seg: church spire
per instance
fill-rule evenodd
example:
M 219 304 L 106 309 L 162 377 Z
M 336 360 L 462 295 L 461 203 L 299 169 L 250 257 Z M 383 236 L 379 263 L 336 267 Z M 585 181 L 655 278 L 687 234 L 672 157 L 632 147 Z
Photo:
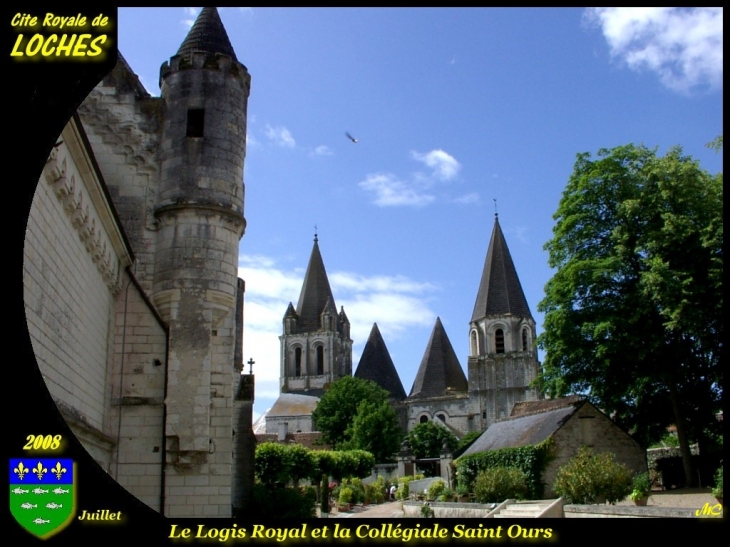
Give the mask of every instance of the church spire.
M 185 56 L 195 51 L 222 54 L 231 57 L 234 61 L 238 61 L 220 17 L 215 7 L 204 7 L 201 11 L 185 39 L 181 45 L 177 53 L 178 55 Z
M 321 322 L 320 317 L 324 309 L 333 310 L 333 315 L 337 314 L 335 303 L 319 248 L 317 236 L 315 234 L 314 244 L 305 276 L 302 289 L 296 310 L 299 317 L 298 326 L 298 332 L 312 332 L 320 329 Z
M 495 221 L 473 313 L 471 321 L 475 321 L 490 315 L 502 315 L 511 314 L 526 317 L 532 317 L 513 262 L 499 223 L 497 214 L 495 211 Z
M 371 380 L 390 393 L 390 397 L 399 401 L 406 398 L 405 391 L 376 322 L 374 323 L 364 349 L 354 376 L 362 379 Z
M 437 318 L 423 358 L 418 370 L 409 398 L 434 397 L 449 395 L 455 392 L 468 392 L 468 382 L 440 319 Z

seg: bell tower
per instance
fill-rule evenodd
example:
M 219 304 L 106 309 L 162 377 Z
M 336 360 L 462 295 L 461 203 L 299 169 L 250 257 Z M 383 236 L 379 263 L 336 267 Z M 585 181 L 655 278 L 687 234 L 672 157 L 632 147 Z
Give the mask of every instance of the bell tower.
M 483 430 L 496 421 L 507 418 L 516 402 L 539 399 L 538 390 L 529 386 L 537 376 L 539 368 L 536 344 L 536 328 L 496 213 L 495 220 L 469 330 L 469 346 L 468 369 L 470 396 L 473 402 L 472 412 L 479 430 Z
M 290 302 L 283 319 L 283 335 L 281 336 L 280 393 L 295 393 L 313 396 L 320 396 L 329 384 L 342 377 L 352 375 L 352 341 L 350 337 L 350 323 L 342 307 L 338 313 L 319 248 L 316 234 L 313 247 L 296 310 Z

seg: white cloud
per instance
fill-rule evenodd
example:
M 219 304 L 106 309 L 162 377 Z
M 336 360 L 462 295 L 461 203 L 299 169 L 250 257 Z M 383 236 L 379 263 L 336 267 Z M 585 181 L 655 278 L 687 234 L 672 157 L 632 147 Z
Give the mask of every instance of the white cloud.
M 318 156 L 324 156 L 331 155 L 334 153 L 333 152 L 328 146 L 324 145 L 320 145 L 315 148 L 311 154 L 311 155 Z
M 676 91 L 689 92 L 699 87 L 721 88 L 723 72 L 723 8 L 592 8 L 585 12 L 587 22 L 599 25 L 611 49 L 612 56 L 624 60 L 632 70 L 649 70 L 656 73 L 664 85 Z
M 365 180 L 360 182 L 359 186 L 374 196 L 374 204 L 381 206 L 414 206 L 418 207 L 426 205 L 434 201 L 435 197 L 424 192 L 415 181 L 403 181 L 391 174 L 378 173 L 367 175 Z
M 273 127 L 268 124 L 266 124 L 265 135 L 279 146 L 293 148 L 296 144 L 296 143 L 289 130 L 284 127 Z
M 465 204 L 470 204 L 479 202 L 480 197 L 478 193 L 473 192 L 454 198 L 454 203 Z
M 457 176 L 461 168 L 460 163 L 451 155 L 440 149 L 436 149 L 429 152 L 423 153 L 411 151 L 410 155 L 411 159 L 421 162 L 431 169 L 431 173 L 413 172 L 405 179 L 391 173 L 369 173 L 364 180 L 358 183 L 361 188 L 373 196 L 373 203 L 379 206 L 407 206 L 422 207 L 435 201 L 437 197 L 429 191 L 437 184 L 452 180 Z
M 395 276 L 379 276 L 367 277 L 357 274 L 342 272 L 336 272 L 328 276 L 332 287 L 335 290 L 351 291 L 356 293 L 367 292 L 391 292 L 419 294 L 437 289 L 434 285 L 426 282 L 415 282 L 406 277 L 401 275 Z
M 433 169 L 433 176 L 440 180 L 451 180 L 456 177 L 461 167 L 459 163 L 454 157 L 442 150 L 438 149 L 425 153 L 411 152 L 411 158 L 422 162 L 429 167 Z

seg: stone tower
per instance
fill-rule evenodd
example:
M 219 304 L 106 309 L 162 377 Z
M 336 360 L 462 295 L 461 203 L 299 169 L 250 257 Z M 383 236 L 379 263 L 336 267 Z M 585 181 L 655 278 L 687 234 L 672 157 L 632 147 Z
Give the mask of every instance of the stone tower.
M 236 302 L 243 298 L 237 282 L 238 247 L 245 228 L 243 170 L 246 147 L 247 103 L 251 79 L 245 66 L 237 60 L 216 8 L 204 8 L 178 51 L 160 70 L 161 97 L 163 102 L 160 154 L 160 181 L 154 212 L 158 225 L 152 299 L 169 328 L 165 430 L 166 444 L 166 516 L 230 516 L 233 438 L 233 386 L 238 383 L 241 363 L 235 363 L 235 347 L 240 341 L 236 327 Z M 209 494 L 195 496 L 191 484 Z
M 472 412 L 475 419 L 475 429 L 483 430 L 493 423 L 509 416 L 513 405 L 518 402 L 538 399 L 538 390 L 529 386 L 537 376 L 539 367 L 536 345 L 536 328 L 496 214 L 495 221 L 473 313 L 470 323 L 468 369 L 470 397 L 473 405 Z
M 405 402 L 408 409 L 408 431 L 419 424 L 436 419 L 453 430 L 463 432 L 470 431 L 468 382 L 440 318 L 437 318 L 409 395 Z
M 328 385 L 342 377 L 352 375 L 352 341 L 350 337 L 350 323 L 342 307 L 338 314 L 318 244 L 318 239 L 315 234 L 314 244 L 296 310 L 290 302 L 283 320 L 283 333 L 281 337 L 280 392 L 320 397 Z

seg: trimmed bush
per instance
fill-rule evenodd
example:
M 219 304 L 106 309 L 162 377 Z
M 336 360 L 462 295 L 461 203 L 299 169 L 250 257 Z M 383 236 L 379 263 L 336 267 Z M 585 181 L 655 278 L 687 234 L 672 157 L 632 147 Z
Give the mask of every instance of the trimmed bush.
M 529 492 L 529 496 L 533 499 L 541 499 L 543 492 L 542 474 L 547 464 L 553 456 L 553 440 L 549 438 L 539 444 L 481 452 L 459 457 L 455 463 L 458 486 L 474 492 L 474 483 L 479 472 L 487 469 L 501 467 L 516 467 L 522 470 L 528 477 L 527 481 Z
M 487 469 L 479 472 L 475 481 L 474 490 L 477 501 L 481 503 L 500 503 L 508 499 L 526 499 L 528 492 L 528 477 L 523 471 L 516 467 L 497 467 Z
M 594 454 L 590 448 L 583 446 L 569 462 L 558 470 L 553 488 L 559 495 L 565 497 L 569 503 L 578 504 L 590 504 L 604 501 L 613 504 L 626 498 L 632 492 L 632 473 L 626 466 L 614 460 L 614 455 L 610 453 L 604 453 Z
M 428 489 L 428 499 L 432 500 L 436 500 L 440 496 L 441 496 L 446 489 L 446 483 L 442 480 L 437 480 L 432 482 Z

